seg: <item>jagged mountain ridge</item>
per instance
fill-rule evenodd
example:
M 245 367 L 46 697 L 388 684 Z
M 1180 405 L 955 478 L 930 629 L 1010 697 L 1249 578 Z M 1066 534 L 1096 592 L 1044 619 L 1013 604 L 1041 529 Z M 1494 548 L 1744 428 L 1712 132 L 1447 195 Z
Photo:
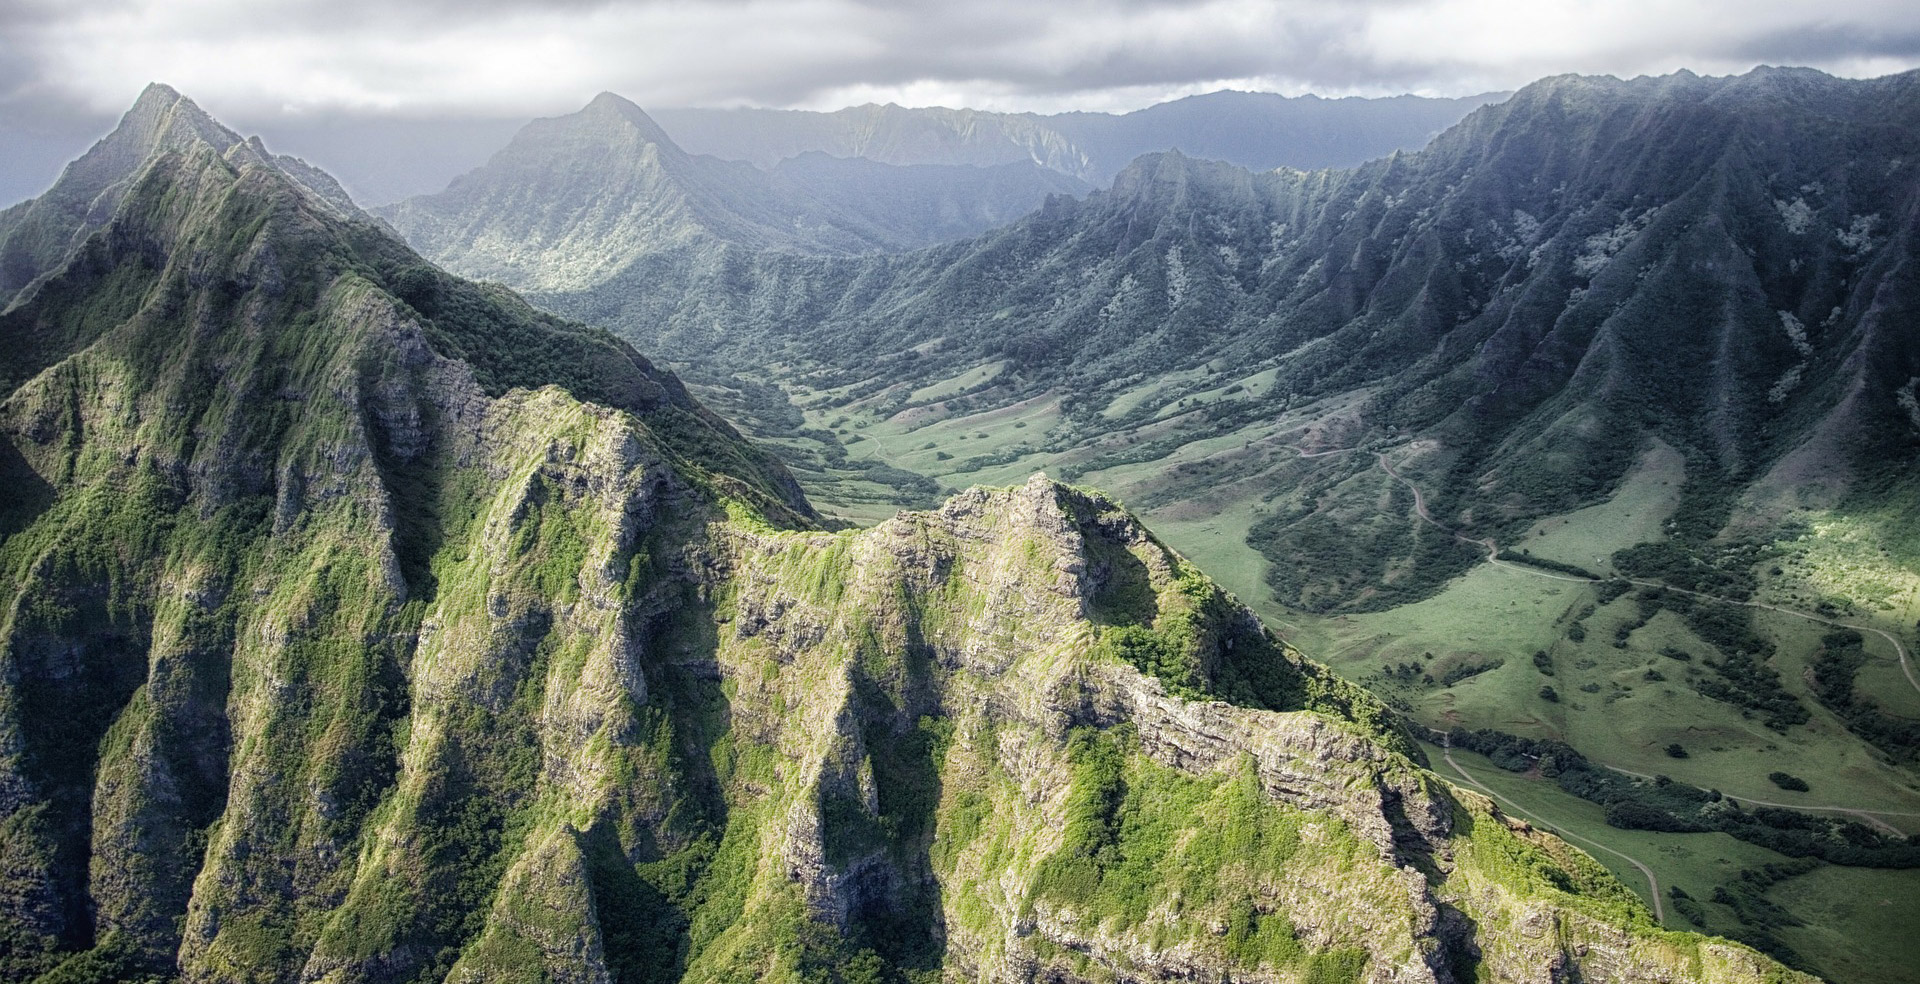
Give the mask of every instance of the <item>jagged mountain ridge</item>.
M 1654 928 L 1644 908 L 1589 858 L 1436 782 L 1372 698 L 1276 643 L 1253 617 L 1106 500 L 1037 478 L 1021 488 L 973 491 L 866 532 L 819 533 L 782 473 L 627 347 L 426 267 L 375 223 L 335 208 L 246 144 L 170 143 L 135 165 L 110 216 L 0 314 L 8 361 L 0 410 L 0 468 L 17 494 L 0 505 L 0 963 L 5 979 L 250 981 L 911 979 L 1508 980 L 1802 980 L 1747 948 Z
M 801 156 L 767 172 L 742 163 L 684 153 L 639 106 L 605 92 L 576 115 L 533 121 L 484 167 L 461 178 L 441 194 L 417 197 L 377 210 L 414 243 L 454 271 L 542 289 L 583 289 L 605 281 L 652 251 L 726 247 L 828 255 L 905 249 L 976 234 L 1024 215 L 1051 194 L 1080 194 L 1084 183 L 1028 164 L 1010 163 L 986 168 L 926 165 L 901 167 L 815 155 Z
M 1058 200 L 1004 231 L 918 253 L 844 261 L 763 254 L 749 260 L 694 250 L 650 256 L 626 274 L 588 292 L 539 292 L 539 303 L 614 326 L 667 357 L 727 371 L 767 360 L 818 370 L 808 387 L 850 386 L 861 397 L 897 384 L 893 409 L 908 410 L 913 389 L 1004 359 L 1001 387 L 974 397 L 971 410 L 1057 393 L 1070 420 L 1048 435 L 1036 463 L 1094 469 L 1116 424 L 1102 410 L 1145 378 L 1190 371 L 1192 392 L 1217 391 L 1239 377 L 1272 369 L 1275 381 L 1261 394 L 1176 416 L 1196 436 L 1216 435 L 1312 400 L 1365 392 L 1361 410 L 1333 428 L 1348 441 L 1419 436 L 1433 449 L 1415 469 L 1450 523 L 1484 533 L 1593 500 L 1617 482 L 1651 434 L 1689 455 L 1700 524 L 1718 530 L 1731 500 L 1716 487 L 1750 488 L 1778 466 L 1816 477 L 1796 484 L 1829 501 L 1861 486 L 1861 470 L 1913 459 L 1919 423 L 1911 409 L 1920 356 L 1905 313 L 1914 309 L 1920 75 L 1851 82 L 1804 70 L 1766 69 L 1733 78 L 1549 79 L 1475 112 L 1424 150 L 1344 171 L 1256 173 L 1171 153 L 1144 157 L 1086 201 Z M 1474 556 L 1443 534 L 1393 523 L 1367 534 L 1382 564 L 1357 578 L 1333 570 L 1275 584 L 1284 602 L 1318 609 L 1405 599 L 1390 571 L 1457 570 Z M 1263 530 L 1276 564 L 1331 520 L 1308 495 Z M 1302 465 L 1308 488 L 1328 488 L 1367 463 L 1354 456 Z M 1298 472 L 1269 481 L 1301 486 Z
M 150 86 L 121 125 L 63 170 L 61 177 L 46 194 L 0 211 L 0 306 L 4 306 L 22 288 L 55 265 L 86 236 L 107 222 L 141 164 L 158 151 L 184 148 L 203 142 L 224 153 L 245 142 L 165 85 Z M 331 177 L 295 158 L 270 156 L 256 140 L 244 151 L 269 161 L 319 200 L 336 209 L 353 210 L 350 199 Z
M 1049 115 L 868 104 L 826 113 L 782 110 L 664 109 L 653 115 L 688 150 L 767 167 L 810 151 L 898 164 L 1002 164 L 1028 161 L 1103 186 L 1141 154 L 1176 149 L 1193 156 L 1229 161 L 1254 170 L 1351 166 L 1400 150 L 1415 150 L 1477 106 L 1503 98 L 1505 93 L 1448 99 L 1402 96 L 1383 99 L 1288 97 L 1267 93 L 1223 91 L 1182 98 L 1124 114 L 1075 112 Z

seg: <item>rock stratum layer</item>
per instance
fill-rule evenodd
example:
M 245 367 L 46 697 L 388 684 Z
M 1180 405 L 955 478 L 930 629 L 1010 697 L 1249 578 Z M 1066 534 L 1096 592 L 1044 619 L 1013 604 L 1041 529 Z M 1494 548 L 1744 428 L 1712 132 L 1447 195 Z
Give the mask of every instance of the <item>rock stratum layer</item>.
M 327 200 L 293 163 L 234 139 L 173 92 L 154 88 L 91 164 L 116 191 L 105 215 L 48 210 L 6 244 L 41 264 L 0 316 L 0 469 L 9 493 L 0 507 L 0 980 L 575 981 L 761 980 L 1780 981 L 1799 977 L 1740 945 L 1660 930 L 1633 896 L 1588 857 L 1436 781 L 1373 699 L 1278 644 L 1244 609 L 1101 496 L 1037 479 L 1015 489 L 977 490 L 862 532 L 821 533 L 787 475 L 624 345 L 428 267 L 348 203 Z

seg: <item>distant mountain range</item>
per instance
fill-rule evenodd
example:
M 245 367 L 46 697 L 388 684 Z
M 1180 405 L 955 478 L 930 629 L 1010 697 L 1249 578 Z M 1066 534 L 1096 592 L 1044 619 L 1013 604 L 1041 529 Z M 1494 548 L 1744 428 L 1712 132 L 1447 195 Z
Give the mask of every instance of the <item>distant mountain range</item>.
M 1400 150 L 1416 150 L 1477 107 L 1506 98 L 1506 92 L 1447 99 L 1410 96 L 1328 99 L 1229 90 L 1179 99 L 1125 114 L 1075 112 L 1049 115 L 870 104 L 829 112 L 747 109 L 663 109 L 652 114 L 680 146 L 692 153 L 749 161 L 767 169 L 785 159 L 813 151 L 896 164 L 1000 164 L 1030 161 L 1102 186 L 1141 154 L 1170 150 L 1259 170 L 1287 167 L 1306 169 L 1352 166 Z
M 1075 113 L 1045 115 L 868 105 L 831 113 L 767 110 L 663 109 L 652 114 L 683 149 L 773 169 L 780 161 L 814 152 L 895 164 L 1038 164 L 1101 185 L 1137 154 L 1174 148 L 1255 168 L 1346 166 L 1399 149 L 1414 149 L 1476 106 L 1502 97 L 1503 93 L 1449 100 L 1407 96 L 1378 99 L 1287 98 L 1269 94 L 1221 92 L 1172 102 L 1127 114 Z M 494 117 L 362 117 L 335 115 L 264 118 L 256 125 L 264 140 L 325 167 L 363 205 L 388 204 L 443 189 L 451 179 L 482 165 L 526 120 Z M 44 191 L 66 163 L 115 126 L 115 118 L 69 107 L 0 105 L 0 204 L 16 202 Z
M 580 289 L 605 281 L 647 254 L 705 244 L 809 254 L 844 254 L 907 249 L 974 235 L 1024 216 L 1051 195 L 1084 193 L 1085 183 L 1027 162 L 985 167 L 954 165 L 895 166 L 812 153 L 782 163 L 772 170 L 684 153 L 639 107 L 609 92 L 573 115 L 531 122 L 485 167 L 459 179 L 444 193 L 407 200 L 377 211 L 419 247 L 466 274 L 542 289 Z

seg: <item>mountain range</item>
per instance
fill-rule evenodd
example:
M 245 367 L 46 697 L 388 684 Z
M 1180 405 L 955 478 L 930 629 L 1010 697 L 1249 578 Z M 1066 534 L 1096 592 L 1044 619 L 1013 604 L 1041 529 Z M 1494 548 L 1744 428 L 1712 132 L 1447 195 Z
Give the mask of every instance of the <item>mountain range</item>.
M 1914 266 L 1920 76 L 1850 82 L 1807 70 L 1765 69 L 1733 78 L 1547 79 L 1471 114 L 1424 149 L 1344 170 L 1254 172 L 1173 152 L 1143 156 L 1086 199 L 1051 198 L 1029 217 L 969 240 L 903 253 L 849 257 L 640 238 L 595 255 L 594 275 L 566 288 L 511 277 L 547 307 L 600 323 L 695 372 L 764 377 L 767 364 L 820 415 L 863 409 L 904 432 L 1041 398 L 1059 400 L 1059 415 L 992 466 L 1047 467 L 1096 476 L 1111 465 L 1162 457 L 1192 442 L 1239 434 L 1246 447 L 1216 454 L 1206 475 L 1166 477 L 1144 492 L 1158 502 L 1216 494 L 1223 480 L 1281 496 L 1256 533 L 1280 601 L 1315 610 L 1376 607 L 1419 597 L 1474 561 L 1475 550 L 1431 526 L 1350 516 L 1341 487 L 1369 466 L 1358 456 L 1306 459 L 1285 451 L 1394 440 L 1411 449 L 1401 468 L 1424 481 L 1435 516 L 1474 537 L 1510 533 L 1536 518 L 1597 500 L 1616 486 L 1652 439 L 1680 450 L 1690 470 L 1678 524 L 1692 550 L 1726 530 L 1738 501 L 1781 510 L 1860 495 L 1909 504 L 1920 417 L 1912 410 L 1920 355 L 1907 313 L 1916 305 Z M 483 238 L 439 250 L 397 218 L 399 228 L 458 271 L 494 270 Z M 896 447 L 887 464 L 936 476 L 967 474 L 959 465 Z M 1305 438 L 1270 426 L 1307 403 L 1322 408 Z M 508 206 L 490 201 L 467 214 L 508 222 Z M 942 383 L 984 373 L 957 401 Z M 1323 551 L 1336 524 L 1352 551 Z
M 828 113 L 761 109 L 663 109 L 653 115 L 677 143 L 688 150 L 772 168 L 782 160 L 812 152 L 898 164 L 1004 164 L 1030 161 L 1102 187 L 1141 154 L 1172 150 L 1257 170 L 1351 166 L 1398 151 L 1416 150 L 1478 106 L 1503 99 L 1506 92 L 1448 99 L 1411 96 L 1329 99 L 1226 90 L 1179 99 L 1124 114 L 1074 112 L 1048 115 L 867 104 Z
M 886 980 L 1789 981 L 1806 979 L 1741 945 L 1660 929 L 1642 903 L 1587 856 L 1423 770 L 1419 747 L 1374 698 L 1280 644 L 1250 613 L 1105 497 L 1044 480 L 967 492 L 867 530 L 826 533 L 787 473 L 623 341 L 433 268 L 310 168 L 227 131 L 174 91 L 156 85 L 48 195 L 5 214 L 8 298 L 0 322 L 0 732 L 0 978 L 24 981 Z
M 577 114 L 528 124 L 487 166 L 457 180 L 444 193 L 413 198 L 378 211 L 418 246 L 470 274 L 548 290 L 584 288 L 603 281 L 647 252 L 721 246 L 827 255 L 901 250 L 969 236 L 1005 224 L 1034 209 L 1051 194 L 1081 194 L 1087 185 L 1033 164 L 896 166 L 811 153 L 782 162 L 772 170 L 684 153 L 637 105 L 605 92 Z
M 1920 610 L 1920 335 L 1915 335 L 1920 73 L 1860 81 L 1771 67 L 1735 77 L 1548 78 L 1474 112 L 1421 149 L 1342 169 L 1257 171 L 1175 152 L 1148 153 L 1084 198 L 1054 196 L 1019 221 L 955 243 L 853 255 L 725 241 L 610 243 L 592 284 L 555 290 L 521 281 L 534 304 L 607 327 L 674 366 L 705 401 L 777 452 L 829 518 L 868 526 L 972 484 L 1016 482 L 1035 471 L 1109 490 L 1296 641 L 1411 720 L 1492 755 L 1478 765 L 1517 775 L 1490 781 L 1645 882 L 1691 921 L 1842 981 L 1901 981 L 1914 872 L 1888 854 L 1814 868 L 1786 836 L 1745 829 L 1757 855 L 1706 848 L 1696 833 L 1730 828 L 1687 818 L 1701 804 L 1738 801 L 1866 813 L 1889 837 L 1920 810 L 1920 691 L 1911 662 Z M 1883 930 L 1843 900 L 1884 900 Z
M 1123 114 L 1077 113 L 1042 115 L 871 105 L 832 113 L 756 110 L 662 109 L 655 113 L 678 144 L 693 153 L 749 162 L 771 171 L 783 160 L 815 153 L 894 164 L 1039 164 L 1082 181 L 1101 184 L 1138 153 L 1176 148 L 1257 168 L 1351 165 L 1399 149 L 1414 149 L 1474 107 L 1504 94 L 1450 100 L 1405 96 L 1386 99 L 1325 99 L 1222 91 Z M 483 164 L 526 120 L 485 115 L 406 116 L 307 113 L 259 116 L 249 122 L 268 142 L 326 168 L 361 204 L 382 205 L 441 190 L 454 178 Z M 43 103 L 28 95 L 0 107 L 0 203 L 16 203 L 44 190 L 63 165 L 114 126 L 116 117 L 74 105 Z

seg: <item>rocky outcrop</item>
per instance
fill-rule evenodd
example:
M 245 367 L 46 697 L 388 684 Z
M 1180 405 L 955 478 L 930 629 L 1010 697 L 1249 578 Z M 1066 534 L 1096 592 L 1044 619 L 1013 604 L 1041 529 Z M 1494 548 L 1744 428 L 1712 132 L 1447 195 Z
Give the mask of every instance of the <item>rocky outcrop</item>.
M 936 513 L 903 514 L 864 533 L 827 535 L 726 530 L 702 560 L 707 594 L 727 597 L 714 652 L 735 728 L 773 745 L 781 762 L 775 870 L 797 885 L 808 912 L 852 940 L 879 941 L 877 912 L 917 911 L 939 898 L 940 966 L 991 979 L 1287 980 L 1313 962 L 1350 961 L 1356 980 L 1472 980 L 1472 964 L 1500 979 L 1742 979 L 1727 955 L 1767 963 L 1736 946 L 1715 948 L 1656 930 L 1636 901 L 1587 858 L 1500 816 L 1483 800 L 1455 795 L 1349 709 L 1367 701 L 1261 633 L 1260 661 L 1289 672 L 1254 695 L 1259 708 L 1169 694 L 1170 684 L 1111 657 L 1101 638 L 1121 624 L 1178 623 L 1198 587 L 1204 610 L 1243 620 L 1245 612 L 1103 499 L 1037 477 L 1019 488 L 962 492 Z M 1153 803 L 1110 800 L 1116 862 L 1190 867 L 1242 894 L 1200 902 L 1178 894 L 1114 902 L 1105 893 L 1121 871 L 1103 871 L 1089 896 L 1062 896 L 1049 888 L 1050 871 L 1075 845 L 1073 803 L 1086 779 L 1078 758 L 1089 734 L 1112 736 L 1126 760 L 1121 786 L 1245 791 L 1253 805 L 1236 823 L 1296 822 L 1311 863 L 1249 873 L 1215 869 L 1129 828 Z M 1087 542 L 1123 543 L 1150 576 L 1150 610 L 1103 623 L 1093 571 L 1114 565 Z M 1251 959 L 1228 944 L 1237 911 L 1284 922 L 1300 963 Z M 898 757 L 930 728 L 945 738 L 927 744 L 932 818 L 916 817 L 890 786 L 913 773 Z M 1487 922 L 1523 921 L 1551 912 L 1553 935 L 1483 941 Z M 1199 807 L 1163 820 L 1198 838 L 1210 814 Z M 1520 857 L 1561 879 L 1517 878 L 1509 866 Z M 1193 633 L 1253 642 L 1205 621 Z M 1289 694 L 1308 694 L 1294 706 L 1276 706 Z

